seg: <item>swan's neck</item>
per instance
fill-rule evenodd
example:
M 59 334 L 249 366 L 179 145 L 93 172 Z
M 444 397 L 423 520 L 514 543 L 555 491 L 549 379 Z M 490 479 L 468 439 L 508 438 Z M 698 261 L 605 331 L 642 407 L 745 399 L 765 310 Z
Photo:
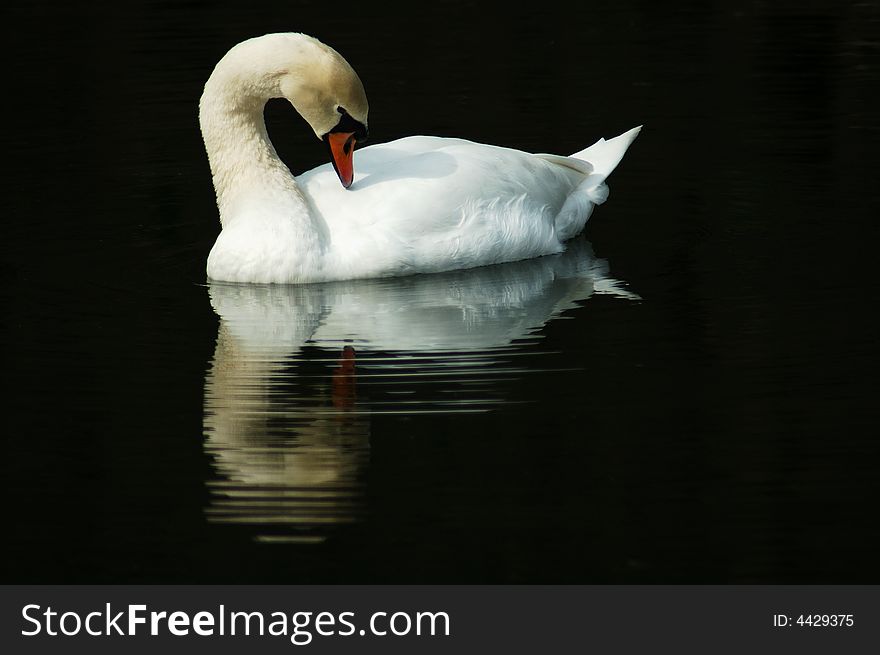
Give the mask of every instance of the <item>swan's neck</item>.
M 290 171 L 279 157 L 267 134 L 264 118 L 264 109 L 268 99 L 283 97 L 279 84 L 280 71 L 259 67 L 271 59 L 262 52 L 253 52 L 262 44 L 245 42 L 232 50 L 220 61 L 207 82 L 200 103 L 200 125 L 210 164 L 222 224 L 224 228 L 237 221 L 260 222 L 292 222 L 301 226 L 304 238 L 310 234 L 317 239 L 308 203 Z
M 247 214 L 247 208 L 267 203 L 270 208 L 281 199 L 290 198 L 306 209 L 305 202 L 292 174 L 278 156 L 267 134 L 263 113 L 268 98 L 250 96 L 229 85 L 229 80 L 217 80 L 212 76 L 205 88 L 200 105 L 200 124 L 210 164 L 222 225 Z

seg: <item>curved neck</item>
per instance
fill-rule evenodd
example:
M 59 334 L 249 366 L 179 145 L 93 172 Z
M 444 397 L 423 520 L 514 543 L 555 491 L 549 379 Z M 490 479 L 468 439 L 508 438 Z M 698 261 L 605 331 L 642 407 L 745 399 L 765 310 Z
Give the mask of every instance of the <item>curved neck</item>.
M 213 75 L 205 87 L 200 104 L 200 124 L 213 178 L 222 225 L 245 212 L 243 204 L 277 201 L 281 198 L 293 197 L 305 203 L 292 174 L 278 156 L 267 134 L 263 113 L 268 98 L 244 94 L 227 80 Z
M 281 220 L 296 223 L 305 238 L 318 239 L 308 203 L 290 171 L 278 156 L 268 136 L 263 115 L 266 102 L 272 98 L 284 97 L 280 87 L 281 76 L 288 71 L 273 68 L 272 41 L 256 39 L 237 45 L 218 63 L 205 85 L 200 102 L 199 121 L 211 169 L 221 221 L 224 228 L 235 222 L 242 221 L 268 223 Z

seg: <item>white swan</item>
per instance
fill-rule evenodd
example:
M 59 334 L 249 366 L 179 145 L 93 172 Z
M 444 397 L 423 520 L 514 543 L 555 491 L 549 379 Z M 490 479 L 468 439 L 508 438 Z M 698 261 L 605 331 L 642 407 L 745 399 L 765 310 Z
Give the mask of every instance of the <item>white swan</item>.
M 220 60 L 206 84 L 200 103 L 200 123 L 212 173 L 223 228 L 206 262 L 208 278 L 222 282 L 295 283 L 406 275 L 474 267 L 561 252 L 564 242 L 582 230 L 592 210 L 608 196 L 604 180 L 617 165 L 640 128 L 607 141 L 603 140 L 569 157 L 530 153 L 457 139 L 417 136 L 358 149 L 356 178 L 352 159 L 355 145 L 366 138 L 368 105 L 363 86 L 356 73 L 334 49 L 302 33 L 268 34 L 237 44 Z M 275 151 L 266 132 L 263 111 L 268 99 L 286 97 L 330 149 L 332 162 L 294 178 Z

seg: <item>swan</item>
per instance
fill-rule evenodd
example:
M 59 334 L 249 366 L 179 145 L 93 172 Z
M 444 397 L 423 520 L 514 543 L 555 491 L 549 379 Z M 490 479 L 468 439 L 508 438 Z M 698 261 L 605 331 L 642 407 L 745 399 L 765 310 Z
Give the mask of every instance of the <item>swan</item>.
M 222 229 L 207 259 L 207 276 L 214 281 L 253 283 L 309 283 L 439 272 L 526 259 L 561 252 L 566 242 L 582 230 L 594 206 L 607 198 L 606 178 L 618 164 L 640 127 L 566 157 L 525 152 L 453 138 L 414 136 L 357 149 L 357 175 L 354 168 L 355 148 L 368 137 L 368 103 L 361 79 L 341 55 L 317 39 L 300 33 L 275 33 L 249 39 L 232 47 L 210 74 L 199 103 L 199 121 L 213 179 Z M 277 154 L 269 138 L 263 116 L 265 104 L 271 98 L 286 98 L 327 146 L 331 161 L 295 178 Z

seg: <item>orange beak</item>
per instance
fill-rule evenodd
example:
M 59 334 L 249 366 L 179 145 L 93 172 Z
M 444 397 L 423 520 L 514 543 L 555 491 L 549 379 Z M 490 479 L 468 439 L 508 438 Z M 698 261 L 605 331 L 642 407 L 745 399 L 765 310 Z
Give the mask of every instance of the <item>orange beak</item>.
M 355 134 L 352 132 L 331 132 L 326 135 L 327 142 L 329 146 L 333 165 L 344 188 L 349 188 L 352 184 L 354 175 L 353 162 L 353 153 L 356 142 Z

